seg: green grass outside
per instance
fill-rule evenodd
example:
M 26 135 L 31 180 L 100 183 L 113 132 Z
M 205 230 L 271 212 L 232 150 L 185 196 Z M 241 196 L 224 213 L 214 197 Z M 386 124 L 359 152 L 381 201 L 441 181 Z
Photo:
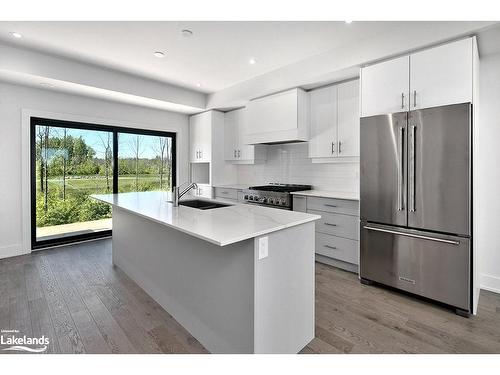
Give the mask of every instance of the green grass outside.
M 109 185 L 109 190 L 107 190 L 107 182 L 104 176 L 99 175 L 97 176 L 83 176 L 71 177 L 66 179 L 66 196 L 63 200 L 63 183 L 62 178 L 54 177 L 49 178 L 48 185 L 47 207 L 45 207 L 45 194 L 40 191 L 40 182 L 38 178 L 37 183 L 36 214 L 37 227 L 40 227 L 72 223 L 82 221 L 89 221 L 102 219 L 111 217 L 111 210 L 109 205 L 89 198 L 90 194 L 103 194 L 112 192 L 112 177 L 110 176 L 108 181 Z M 166 190 L 170 190 L 170 187 L 166 180 L 166 176 L 164 176 L 163 189 L 160 189 L 160 180 L 159 175 L 139 175 L 136 182 L 136 175 L 128 175 L 118 177 L 119 192 Z

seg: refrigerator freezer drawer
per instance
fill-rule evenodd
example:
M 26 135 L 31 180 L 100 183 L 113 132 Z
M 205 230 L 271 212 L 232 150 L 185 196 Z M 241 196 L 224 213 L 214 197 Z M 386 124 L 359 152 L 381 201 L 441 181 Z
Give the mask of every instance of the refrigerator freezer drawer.
M 403 229 L 393 227 L 362 223 L 361 228 L 360 261 L 360 277 L 374 281 L 457 307 L 464 310 L 470 310 L 470 239 L 443 235 L 420 231 Z

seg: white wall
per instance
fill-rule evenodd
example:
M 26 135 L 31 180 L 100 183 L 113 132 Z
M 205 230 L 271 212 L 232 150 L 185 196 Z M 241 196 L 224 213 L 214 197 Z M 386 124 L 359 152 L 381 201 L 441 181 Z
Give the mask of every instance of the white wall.
M 278 145 L 271 145 L 267 146 L 267 162 L 263 164 L 249 165 L 238 165 L 238 183 L 252 185 L 273 182 L 303 184 L 311 184 L 315 189 L 322 190 L 344 191 L 355 192 L 359 192 L 359 163 L 313 164 L 308 157 L 308 147 L 307 143 L 296 143 L 298 144 Z
M 1 160 L 0 169 L 0 258 L 24 253 L 28 250 L 22 247 L 23 236 L 22 219 L 22 153 L 22 109 L 28 109 L 73 115 L 85 118 L 95 118 L 102 119 L 103 124 L 139 127 L 149 129 L 177 132 L 177 177 L 179 181 L 186 181 L 188 177 L 187 169 L 188 147 L 188 119 L 186 115 L 129 105 L 122 104 L 27 87 L 8 84 L 0 82 L 0 156 Z
M 478 245 L 480 249 L 480 280 L 481 288 L 491 290 L 500 293 L 500 240 L 498 236 L 500 225 L 500 168 L 499 164 L 500 160 L 500 52 L 491 55 L 481 56 L 480 69 L 480 86 L 479 137 L 479 149 L 476 158 L 479 178 L 478 185 L 478 194 L 480 198 L 478 230 Z

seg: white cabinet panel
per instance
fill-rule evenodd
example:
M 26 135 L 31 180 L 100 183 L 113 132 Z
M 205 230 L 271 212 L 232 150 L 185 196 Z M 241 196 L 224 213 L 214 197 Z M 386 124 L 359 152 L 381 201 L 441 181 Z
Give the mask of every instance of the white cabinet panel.
M 244 143 L 249 144 L 255 144 L 300 141 L 307 141 L 309 134 L 308 111 L 309 107 L 308 96 L 304 90 L 298 88 L 252 100 L 247 104 L 247 129 Z
M 256 151 L 256 146 L 245 144 L 246 139 L 245 138 L 248 131 L 248 123 L 247 112 L 246 107 L 242 109 L 238 110 L 238 120 L 237 143 L 237 155 L 239 160 L 245 160 L 252 161 L 257 158 L 261 158 L 260 157 L 262 153 Z
M 255 159 L 264 160 L 265 158 L 264 154 L 260 148 L 255 149 L 262 146 L 245 145 L 245 136 L 247 133 L 247 124 L 248 122 L 246 118 L 247 113 L 245 108 L 243 108 L 225 113 L 224 138 L 224 154 L 225 160 L 231 162 L 249 164 L 253 163 Z
M 248 107 L 249 114 L 251 121 L 250 127 L 248 130 L 248 134 L 265 133 L 275 131 L 285 131 L 297 128 L 297 104 L 296 89 L 268 96 L 258 99 L 250 101 Z
M 419 52 L 410 55 L 410 110 L 467 102 L 472 102 L 473 85 L 473 44 L 472 37 Z
M 357 80 L 356 80 L 337 85 L 337 97 L 338 105 L 337 114 L 338 130 L 337 134 L 338 138 L 338 146 L 337 155 L 340 157 L 359 157 L 359 81 Z
M 409 111 L 409 56 L 403 56 L 398 58 L 365 67 L 361 69 L 362 88 L 361 95 L 361 109 L 362 117 L 405 111 Z
M 311 158 L 336 157 L 337 153 L 337 86 L 328 86 L 328 87 L 317 89 L 310 92 L 310 125 L 309 156 Z
M 225 160 L 229 161 L 238 160 L 237 148 L 238 150 L 239 125 L 239 115 L 238 111 L 231 111 L 225 113 L 224 126 L 224 154 Z
M 212 141 L 211 137 L 212 125 L 212 111 L 210 111 L 195 115 L 190 117 L 190 162 L 210 162 L 211 158 L 211 147 Z

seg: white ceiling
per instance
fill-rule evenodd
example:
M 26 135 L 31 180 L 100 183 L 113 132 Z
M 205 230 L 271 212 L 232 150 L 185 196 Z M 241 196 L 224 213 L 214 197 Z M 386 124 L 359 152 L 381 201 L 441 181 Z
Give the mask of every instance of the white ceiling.
M 0 41 L 44 51 L 170 83 L 209 93 L 221 90 L 279 68 L 342 46 L 351 45 L 379 34 L 404 33 L 406 22 L 354 22 L 350 24 L 343 22 L 282 22 L 0 22 Z M 181 36 L 181 29 L 193 30 L 193 36 L 189 38 Z M 160 60 L 152 55 L 156 51 L 164 51 L 166 56 Z M 13 31 L 23 34 L 21 39 L 14 38 L 9 34 Z M 249 58 L 256 58 L 257 64 L 249 64 Z M 428 27 L 431 22 L 422 22 L 422 28 Z

